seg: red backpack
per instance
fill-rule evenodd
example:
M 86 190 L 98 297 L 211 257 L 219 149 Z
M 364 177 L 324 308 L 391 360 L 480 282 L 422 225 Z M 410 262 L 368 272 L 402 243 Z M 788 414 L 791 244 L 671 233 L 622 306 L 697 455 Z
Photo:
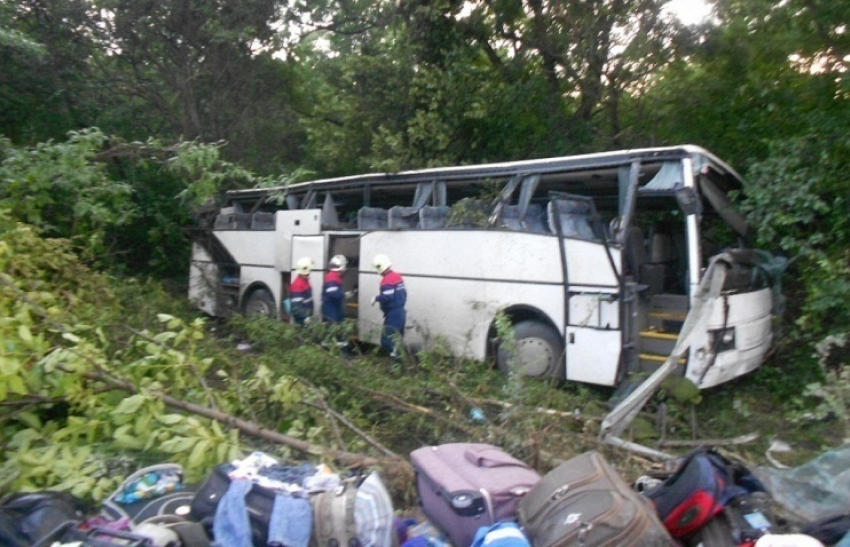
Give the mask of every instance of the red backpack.
M 678 538 L 688 537 L 703 527 L 707 522 L 720 513 L 729 502 L 736 497 L 758 491 L 765 491 L 764 486 L 752 473 L 742 466 L 731 462 L 720 454 L 710 449 L 701 448 L 691 452 L 682 459 L 674 473 L 662 483 L 643 492 L 654 503 L 659 516 L 672 536 Z

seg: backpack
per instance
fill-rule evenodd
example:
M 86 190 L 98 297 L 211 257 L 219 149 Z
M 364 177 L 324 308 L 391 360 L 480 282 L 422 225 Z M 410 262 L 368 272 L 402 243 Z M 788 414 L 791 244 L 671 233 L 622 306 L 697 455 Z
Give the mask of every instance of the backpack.
M 68 493 L 55 491 L 41 491 L 28 493 L 17 493 L 9 496 L 0 503 L 0 545 L 7 547 L 25 547 L 42 543 L 49 544 L 59 539 L 67 529 L 85 519 L 86 507 L 83 501 Z
M 355 516 L 355 508 L 357 489 L 352 482 L 344 482 L 334 490 L 321 492 L 310 497 L 310 501 L 314 512 L 312 536 L 311 543 L 312 547 L 361 547 L 361 543 L 358 537 Z
M 642 492 L 654 503 L 659 516 L 672 536 L 676 538 L 688 537 L 699 530 L 710 520 L 721 512 L 734 498 L 755 492 L 765 492 L 764 486 L 751 472 L 741 465 L 732 462 L 714 450 L 703 447 L 695 450 L 683 457 L 673 474 L 660 484 Z

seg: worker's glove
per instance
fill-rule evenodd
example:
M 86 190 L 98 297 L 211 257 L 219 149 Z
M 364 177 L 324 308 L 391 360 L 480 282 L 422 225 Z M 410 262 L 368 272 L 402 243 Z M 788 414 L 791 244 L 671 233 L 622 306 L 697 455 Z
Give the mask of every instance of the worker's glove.
M 373 298 L 371 304 L 374 307 L 378 302 L 378 297 L 376 296 L 374 297 Z
M 352 290 L 345 293 L 345 297 L 350 298 L 352 298 L 356 296 L 358 292 L 356 289 L 354 290 Z
M 311 324 L 313 319 L 312 317 L 306 317 L 304 320 L 304 324 L 307 325 Z

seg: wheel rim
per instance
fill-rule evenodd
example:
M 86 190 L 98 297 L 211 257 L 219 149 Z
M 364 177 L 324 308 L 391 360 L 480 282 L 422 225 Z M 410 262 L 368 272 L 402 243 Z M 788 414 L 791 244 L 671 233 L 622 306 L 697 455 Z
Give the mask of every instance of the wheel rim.
M 250 299 L 246 307 L 246 315 L 252 315 L 259 314 L 268 317 L 272 317 L 272 309 L 268 302 L 261 298 L 254 297 Z
M 518 340 L 515 353 L 513 359 L 513 368 L 528 376 L 534 377 L 546 375 L 553 367 L 556 357 L 550 344 L 541 338 L 533 337 Z

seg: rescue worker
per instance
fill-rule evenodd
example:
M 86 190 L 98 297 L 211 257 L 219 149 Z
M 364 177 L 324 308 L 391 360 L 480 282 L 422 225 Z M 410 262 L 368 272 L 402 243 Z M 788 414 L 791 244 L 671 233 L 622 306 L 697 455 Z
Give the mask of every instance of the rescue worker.
M 313 301 L 312 288 L 309 280 L 309 276 L 314 266 L 313 260 L 307 257 L 303 257 L 298 260 L 295 268 L 297 275 L 290 285 L 291 312 L 296 324 L 302 326 L 308 323 L 313 314 Z
M 347 260 L 345 256 L 341 255 L 335 255 L 329 260 L 328 267 L 328 271 L 325 277 L 322 292 L 322 297 L 321 308 L 323 320 L 327 323 L 336 324 L 341 324 L 344 320 L 344 302 L 346 295 L 343 289 L 343 276 L 347 266 Z
M 386 255 L 380 254 L 374 257 L 373 266 L 378 274 L 382 276 L 379 289 L 379 294 L 373 299 L 373 304 L 378 303 L 384 316 L 383 328 L 381 338 L 381 347 L 388 352 L 395 359 L 400 358 L 400 345 L 404 332 L 406 321 L 406 312 L 405 307 L 407 295 L 402 276 L 391 269 L 392 265 L 390 259 Z

